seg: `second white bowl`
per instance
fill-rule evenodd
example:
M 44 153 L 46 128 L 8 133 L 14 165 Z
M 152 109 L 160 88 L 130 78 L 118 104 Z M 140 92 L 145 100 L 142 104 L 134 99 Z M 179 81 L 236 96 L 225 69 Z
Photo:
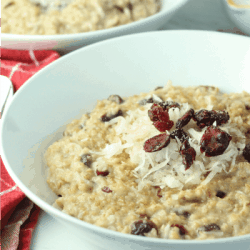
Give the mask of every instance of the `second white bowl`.
M 151 16 L 146 18 L 129 24 L 123 25 L 108 29 L 96 31 L 81 33 L 74 34 L 56 35 L 26 35 L 10 34 L 4 33 L 1 35 L 2 47 L 4 48 L 22 50 L 40 50 L 51 49 L 56 50 L 62 53 L 66 53 L 68 52 L 92 43 L 111 38 L 129 34 L 156 30 L 163 26 L 184 4 L 188 2 L 188 0 L 161 0 L 161 10 L 157 13 Z

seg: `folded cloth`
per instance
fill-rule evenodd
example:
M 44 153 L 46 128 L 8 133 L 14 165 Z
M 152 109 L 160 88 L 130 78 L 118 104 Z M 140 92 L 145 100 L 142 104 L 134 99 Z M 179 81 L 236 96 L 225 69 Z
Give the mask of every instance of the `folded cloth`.
M 33 231 L 37 222 L 39 212 L 39 208 L 31 202 L 14 182 L 9 175 L 1 159 L 0 158 L 1 170 L 1 176 L 0 180 L 1 186 L 1 190 L 0 194 L 1 198 L 1 246 L 3 250 L 29 250 Z M 1 75 L 7 76 L 12 82 L 16 92 L 25 82 L 27 80 L 38 71 L 50 63 L 59 58 L 59 54 L 54 51 L 24 51 L 1 49 Z

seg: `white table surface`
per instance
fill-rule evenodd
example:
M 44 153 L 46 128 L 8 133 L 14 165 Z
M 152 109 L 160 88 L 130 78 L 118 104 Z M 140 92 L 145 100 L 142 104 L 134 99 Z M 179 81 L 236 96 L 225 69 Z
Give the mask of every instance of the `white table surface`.
M 236 27 L 230 20 L 222 4 L 222 0 L 190 0 L 161 30 L 185 29 L 192 30 L 211 30 L 216 31 L 220 29 L 223 30 L 230 30 Z M 85 246 L 79 245 L 76 238 L 68 232 L 66 228 L 62 226 L 53 218 L 42 210 L 39 216 L 38 223 L 33 233 L 32 241 L 31 246 L 31 250 L 49 250 L 47 249 L 56 250 L 86 250 L 92 250 Z

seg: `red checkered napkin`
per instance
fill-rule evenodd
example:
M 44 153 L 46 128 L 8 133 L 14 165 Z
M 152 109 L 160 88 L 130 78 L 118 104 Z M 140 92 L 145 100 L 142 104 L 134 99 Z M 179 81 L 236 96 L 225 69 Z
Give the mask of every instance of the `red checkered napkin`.
M 9 175 L 1 159 L 0 158 L 1 170 L 1 176 L 0 180 L 1 184 L 1 190 L 0 194 L 1 198 L 1 246 L 3 250 L 29 250 L 33 231 L 37 222 L 39 212 L 39 208 L 31 202 L 14 182 Z M 59 58 L 59 54 L 54 51 L 24 51 L 1 49 L 1 75 L 7 76 L 12 82 L 16 92 L 25 82 L 27 80 L 38 71 L 50 63 Z

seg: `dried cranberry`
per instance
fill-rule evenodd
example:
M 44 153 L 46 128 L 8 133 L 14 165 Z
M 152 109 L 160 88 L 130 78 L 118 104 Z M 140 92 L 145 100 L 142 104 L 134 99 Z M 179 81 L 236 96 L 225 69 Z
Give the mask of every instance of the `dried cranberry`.
M 245 105 L 246 110 L 250 110 L 250 105 Z
M 176 139 L 176 136 L 182 143 L 187 140 L 188 140 L 189 136 L 188 135 L 184 130 L 180 129 L 177 129 L 173 131 L 170 135 L 170 136 L 172 139 Z
M 214 118 L 215 116 L 215 121 L 217 122 L 217 126 L 219 126 L 228 122 L 230 118 L 229 114 L 227 113 L 229 112 L 223 111 L 215 111 Z
M 108 187 L 104 187 L 103 186 L 102 191 L 107 193 L 111 193 L 113 191 Z
M 212 126 L 211 126 L 207 128 L 203 135 L 201 139 L 200 145 L 201 145 L 200 151 L 203 153 L 204 152 L 207 157 L 222 155 L 227 148 L 232 138 L 229 134 L 222 130 L 216 127 Z
M 63 196 L 59 194 L 58 197 L 62 197 Z
M 140 214 L 140 218 L 148 218 L 150 217 L 146 214 Z
M 161 194 L 160 196 L 161 188 L 158 186 L 154 186 L 154 188 L 158 189 L 157 194 L 157 195 L 160 199 L 162 196 Z
M 200 198 L 186 199 L 184 196 L 183 200 L 186 202 L 191 203 L 201 203 L 201 199 Z
M 84 165 L 88 166 L 89 168 L 91 166 L 92 160 L 91 155 L 89 154 L 86 154 L 82 155 L 81 159 Z
M 208 232 L 209 231 L 213 231 L 220 230 L 220 228 L 217 224 L 213 223 L 208 225 L 203 226 L 204 231 Z
M 180 108 L 180 104 L 176 103 L 178 102 L 168 101 L 164 101 L 166 102 L 162 102 L 158 104 L 165 110 L 169 110 L 171 108 Z
M 15 2 L 12 2 L 8 3 L 8 4 L 3 7 L 6 8 L 7 8 L 15 4 Z
M 185 218 L 189 218 L 191 214 L 189 212 L 185 211 L 181 212 L 176 212 L 176 214 L 180 216 L 184 216 Z
M 132 224 L 132 227 L 131 234 L 136 235 L 145 236 L 145 233 L 149 233 L 154 227 L 157 231 L 157 227 L 152 221 L 148 220 L 145 222 L 144 222 L 141 220 L 137 221 Z
M 154 103 L 159 104 L 160 102 L 155 100 L 151 97 L 152 98 L 140 100 L 139 102 L 140 106 L 141 104 L 142 106 L 147 104 L 148 103 Z M 159 97 L 158 97 L 158 98 L 162 99 Z
M 250 136 L 250 130 L 249 128 L 245 134 L 247 137 Z
M 208 92 L 210 90 L 214 91 L 216 88 L 213 86 L 204 85 L 201 85 L 197 87 L 200 88 L 205 88 Z
M 183 159 L 183 163 L 186 167 L 185 166 L 185 170 L 189 169 L 193 163 L 193 160 L 194 162 L 196 156 L 196 152 L 192 146 L 191 148 L 187 140 L 182 144 L 180 151 L 181 154 Z
M 167 147 L 170 142 L 170 136 L 164 133 L 165 134 L 160 134 L 153 137 L 147 140 L 144 144 L 144 148 L 145 152 L 155 152 L 161 150 L 162 148 Z
M 194 114 L 193 119 L 193 120 L 197 122 L 197 124 L 200 128 L 204 128 L 206 126 L 210 126 L 214 123 L 215 119 L 215 113 L 214 111 L 210 111 L 202 109 L 202 110 L 199 111 Z
M 122 13 L 124 12 L 124 9 L 121 7 L 117 5 L 114 5 L 114 7 Z
M 152 124 L 155 126 L 156 130 L 157 129 L 161 132 L 166 132 L 164 131 L 169 130 L 173 127 L 174 123 L 174 122 L 170 120 L 167 122 L 157 121 Z
M 101 117 L 101 121 L 103 122 L 107 122 L 119 116 L 123 116 L 123 112 L 121 110 L 117 110 L 119 111 L 115 114 L 110 116 L 108 116 L 105 114 Z
M 130 11 L 134 10 L 133 9 L 133 5 L 129 2 L 127 6 Z
M 162 86 L 159 86 L 154 89 L 155 91 L 163 88 Z
M 189 218 L 191 214 L 189 212 L 185 211 L 181 214 L 186 218 Z
M 107 176 L 109 173 L 109 171 L 100 171 L 96 170 L 96 172 L 97 176 L 101 175 L 102 176 Z
M 160 105 L 156 104 L 153 104 L 149 110 L 148 113 L 150 120 L 154 122 L 156 121 L 167 122 L 169 121 L 169 116 L 168 112 L 163 110 L 163 109 Z
M 204 109 L 199 111 L 194 114 L 193 118 L 197 123 L 197 124 L 200 128 L 204 128 L 206 126 L 211 126 L 216 120 L 217 125 L 219 126 L 223 124 L 227 123 L 230 118 L 228 112 L 224 111 L 220 111 L 210 110 L 212 111 L 204 110 Z
M 210 171 L 209 171 L 205 173 L 204 176 L 205 178 L 212 172 Z
M 188 234 L 188 232 L 183 225 L 176 224 L 172 224 L 171 227 L 178 227 L 179 229 L 179 234 L 182 236 L 186 234 Z
M 216 196 L 220 198 L 224 198 L 226 195 L 226 193 L 222 191 L 217 191 Z
M 176 124 L 176 128 L 179 129 L 183 128 L 184 126 L 188 124 L 191 119 L 194 115 L 194 111 L 195 110 L 191 109 L 185 113 L 181 118 L 179 118 Z
M 147 98 L 147 103 L 158 103 L 156 102 L 155 102 L 153 98 L 152 97 L 148 99 Z
M 108 100 L 116 103 L 119 104 L 123 103 L 125 101 L 118 95 L 110 95 L 108 99 Z
M 246 144 L 246 145 L 243 151 L 243 156 L 247 162 L 248 161 L 250 164 L 250 143 Z

